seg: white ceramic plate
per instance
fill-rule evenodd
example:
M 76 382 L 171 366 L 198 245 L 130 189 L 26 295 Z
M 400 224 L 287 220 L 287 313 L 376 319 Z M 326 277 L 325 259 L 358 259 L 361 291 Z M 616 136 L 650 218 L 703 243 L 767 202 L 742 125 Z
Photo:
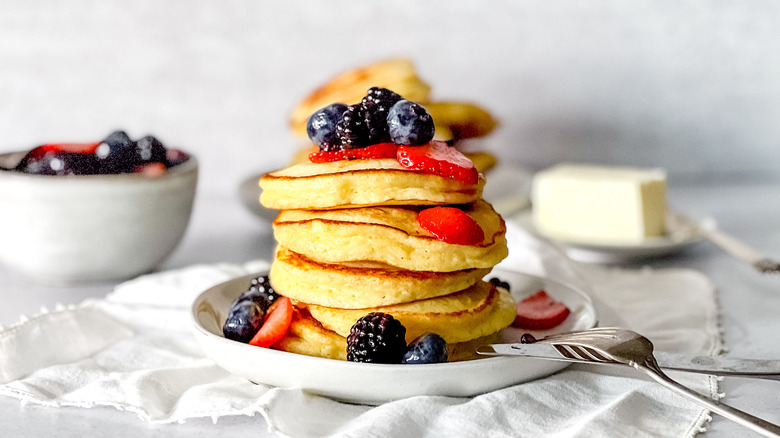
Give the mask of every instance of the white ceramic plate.
M 373 404 L 419 395 L 472 396 L 551 374 L 565 367 L 564 362 L 512 357 L 493 357 L 469 361 L 419 365 L 391 365 L 358 363 L 312 357 L 252 346 L 223 338 L 221 329 L 230 306 L 237 296 L 248 288 L 250 280 L 255 274 L 234 279 L 207 290 L 196 299 L 191 310 L 195 336 L 206 355 L 227 371 L 255 382 L 282 387 L 296 387 L 318 394 L 349 402 Z M 575 288 L 547 279 L 496 269 L 490 274 L 510 283 L 513 295 L 517 300 L 543 289 L 570 308 L 572 313 L 562 325 L 545 332 L 529 332 L 536 336 L 595 327 L 597 320 L 593 303 L 585 293 Z M 519 342 L 519 337 L 528 331 L 509 328 L 502 333 L 505 342 Z
M 483 198 L 492 204 L 495 210 L 505 217 L 527 207 L 530 203 L 530 190 L 532 178 L 532 173 L 525 169 L 508 164 L 499 163 L 495 168 L 489 171 L 488 180 L 484 189 Z M 259 198 L 262 191 L 258 184 L 259 180 L 266 172 L 262 172 L 245 178 L 238 188 L 238 195 L 242 205 L 255 215 L 263 220 L 272 221 L 277 217 L 278 211 L 265 208 L 259 202 Z
M 661 237 L 649 238 L 639 244 L 631 245 L 592 244 L 549 239 L 557 244 L 573 259 L 586 262 L 614 262 L 623 260 L 655 257 L 672 254 L 704 239 L 703 234 L 687 230 L 679 230 L 679 232 L 673 232 Z M 513 217 L 514 222 L 538 237 L 542 237 L 534 227 L 531 209 L 527 210 Z

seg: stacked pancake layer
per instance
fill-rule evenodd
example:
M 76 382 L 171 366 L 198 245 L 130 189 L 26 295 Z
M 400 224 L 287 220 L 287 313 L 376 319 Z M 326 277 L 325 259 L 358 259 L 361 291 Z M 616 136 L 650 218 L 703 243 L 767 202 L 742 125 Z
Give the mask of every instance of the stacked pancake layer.
M 293 321 L 287 335 L 274 347 L 297 353 L 336 359 L 346 359 L 346 338 L 352 325 L 361 317 L 376 311 L 391 314 L 407 328 L 407 342 L 426 332 L 438 333 L 451 347 L 451 361 L 466 358 L 457 351 L 473 351 L 472 344 L 486 341 L 512 322 L 515 316 L 515 304 L 509 293 L 482 280 L 507 254 L 504 221 L 481 196 L 484 178 L 472 185 L 438 175 L 404 169 L 393 159 L 369 159 L 326 163 L 300 163 L 265 176 L 259 181 L 263 191 L 260 201 L 265 207 L 283 210 L 274 222 L 274 232 L 278 245 L 270 274 L 271 284 L 277 292 L 292 299 L 295 306 Z M 478 223 L 484 234 L 483 241 L 473 245 L 445 244 L 417 222 L 418 211 L 436 205 L 450 205 L 461 209 Z

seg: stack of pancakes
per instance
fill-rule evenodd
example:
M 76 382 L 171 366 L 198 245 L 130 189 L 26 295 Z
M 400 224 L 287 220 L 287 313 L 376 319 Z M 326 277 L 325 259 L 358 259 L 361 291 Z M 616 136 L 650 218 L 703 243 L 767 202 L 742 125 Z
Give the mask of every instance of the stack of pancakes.
M 346 360 L 347 337 L 353 324 L 368 313 L 377 311 L 391 314 L 407 328 L 407 342 L 426 332 L 438 333 L 450 344 L 451 360 L 464 359 L 477 343 L 488 341 L 514 320 L 516 309 L 514 301 L 508 292 L 482 280 L 507 254 L 504 221 L 481 196 L 484 176 L 473 186 L 457 180 L 404 168 L 394 159 L 370 159 L 317 163 L 303 162 L 266 175 L 259 181 L 263 191 L 260 200 L 264 207 L 282 210 L 272 225 L 278 245 L 270 273 L 270 282 L 277 292 L 292 299 L 295 307 L 293 321 L 287 335 L 274 346 L 279 349 L 307 355 Z M 420 210 L 437 205 L 452 205 L 462 209 L 478 223 L 484 232 L 484 241 L 475 245 L 450 244 L 438 239 L 418 224 L 417 215 Z

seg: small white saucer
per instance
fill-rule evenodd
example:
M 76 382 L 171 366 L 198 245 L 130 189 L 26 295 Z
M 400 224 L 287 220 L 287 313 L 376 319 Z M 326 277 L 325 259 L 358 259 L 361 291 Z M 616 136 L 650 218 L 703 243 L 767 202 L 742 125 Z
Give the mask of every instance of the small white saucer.
M 704 234 L 695 227 L 680 223 L 667 220 L 667 226 L 671 232 L 664 236 L 649 238 L 639 244 L 629 245 L 586 243 L 548 239 L 563 249 L 569 257 L 575 260 L 591 263 L 606 263 L 637 259 L 658 257 L 672 254 L 704 239 Z M 534 226 L 531 209 L 528 209 L 510 218 L 513 222 L 538 237 L 544 238 Z M 707 226 L 705 223 L 700 226 Z

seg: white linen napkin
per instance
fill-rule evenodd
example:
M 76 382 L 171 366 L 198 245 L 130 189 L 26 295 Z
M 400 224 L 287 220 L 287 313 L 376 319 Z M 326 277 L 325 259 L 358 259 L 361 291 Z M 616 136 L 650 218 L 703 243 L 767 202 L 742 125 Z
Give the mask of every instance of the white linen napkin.
M 263 414 L 271 431 L 293 437 L 446 437 L 455 436 L 612 437 L 689 437 L 702 430 L 709 417 L 705 410 L 631 371 L 576 365 L 548 377 L 471 398 L 416 397 L 374 407 L 346 404 L 293 389 L 274 388 L 254 384 L 225 372 L 203 355 L 190 332 L 189 305 L 202 290 L 231 278 L 268 268 L 263 261 L 237 265 L 202 265 L 140 277 L 122 284 L 104 299 L 91 299 L 79 305 L 63 307 L 29 318 L 0 332 L 0 394 L 51 407 L 72 406 L 83 407 L 108 406 L 137 413 L 143 420 L 163 423 L 184 421 L 189 418 Z M 716 354 L 721 348 L 713 286 L 705 276 L 691 270 L 617 270 L 573 263 L 552 247 L 510 224 L 508 236 L 511 256 L 501 266 L 585 286 L 597 304 L 601 325 L 623 325 L 649 336 L 659 350 Z M 709 376 L 673 373 L 681 383 L 717 398 L 717 380 Z

